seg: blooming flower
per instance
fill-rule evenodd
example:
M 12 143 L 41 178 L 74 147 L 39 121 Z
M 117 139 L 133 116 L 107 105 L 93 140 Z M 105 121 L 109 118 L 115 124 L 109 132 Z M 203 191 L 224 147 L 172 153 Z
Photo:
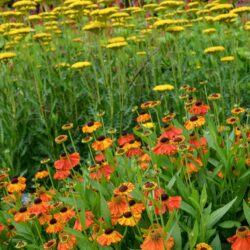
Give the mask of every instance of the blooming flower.
M 140 246 L 142 250 L 171 250 L 174 245 L 174 241 L 173 237 L 170 236 L 167 241 L 167 235 L 165 235 L 163 230 L 159 225 L 155 225 L 151 227 L 150 226 L 148 234 L 146 234 L 144 235 L 145 239 L 141 246 Z
M 248 227 L 244 226 L 238 228 L 235 235 L 227 239 L 232 245 L 231 248 L 233 250 L 249 250 L 250 248 L 250 231 Z
M 111 138 L 107 138 L 104 136 L 99 136 L 96 141 L 92 143 L 92 148 L 97 151 L 103 151 L 112 145 L 113 141 Z
M 97 241 L 99 245 L 104 246 L 108 246 L 112 244 L 113 243 L 117 243 L 121 241 L 123 237 L 120 233 L 110 228 L 106 228 L 108 229 L 105 229 L 101 235 L 97 237 Z
M 165 84 L 161 85 L 158 85 L 153 88 L 154 91 L 162 92 L 163 91 L 169 91 L 174 89 L 174 86 L 170 84 Z

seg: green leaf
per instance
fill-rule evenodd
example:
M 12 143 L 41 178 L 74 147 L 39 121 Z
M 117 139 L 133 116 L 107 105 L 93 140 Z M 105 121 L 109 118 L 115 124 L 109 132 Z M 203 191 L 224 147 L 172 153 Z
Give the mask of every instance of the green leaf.
M 194 208 L 184 201 L 181 202 L 181 206 L 180 208 L 185 211 L 191 215 L 195 218 L 198 216 L 197 212 Z
M 234 203 L 236 201 L 237 197 L 235 197 L 232 201 L 228 203 L 224 206 L 223 207 L 218 209 L 211 213 L 211 214 L 208 218 L 207 228 L 212 228 L 223 216 L 227 213 Z
M 222 249 L 221 246 L 220 238 L 218 234 L 217 234 L 211 243 L 212 249 L 215 250 L 221 250 Z
M 202 191 L 200 199 L 200 205 L 201 209 L 203 209 L 207 201 L 207 196 L 206 185 L 204 185 Z
M 190 249 L 193 249 L 196 244 L 199 232 L 199 230 L 198 221 L 196 220 L 194 224 L 193 230 L 190 232 L 189 237 L 190 245 Z
M 229 221 L 225 221 L 219 224 L 219 227 L 226 228 L 227 229 L 235 227 L 240 227 L 241 223 L 240 225 L 240 222 L 236 221 L 227 220 Z
M 177 250 L 182 249 L 182 244 L 181 231 L 179 226 L 178 223 L 176 223 L 173 229 L 172 235 L 175 241 L 174 248 L 174 250 Z
M 250 225 L 250 208 L 246 202 L 245 201 L 244 199 L 243 202 L 243 209 L 245 217 L 249 225 Z
M 108 207 L 107 201 L 105 199 L 102 195 L 101 193 L 100 196 L 100 208 L 101 214 L 105 222 L 110 226 L 111 226 L 111 220 L 110 211 Z

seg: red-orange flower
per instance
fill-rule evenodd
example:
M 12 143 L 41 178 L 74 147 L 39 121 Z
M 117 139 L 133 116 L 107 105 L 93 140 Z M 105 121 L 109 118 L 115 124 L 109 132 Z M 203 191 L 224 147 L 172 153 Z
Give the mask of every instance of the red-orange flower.
M 106 163 L 107 164 L 97 164 L 90 167 L 89 166 L 90 177 L 95 180 L 100 180 L 104 175 L 104 177 L 107 181 L 109 180 L 111 175 L 114 171 L 114 168 Z
M 84 230 L 88 229 L 90 226 L 94 224 L 93 217 L 94 219 L 94 216 L 92 212 L 88 210 L 86 210 L 85 214 L 85 218 L 86 218 Z M 80 219 L 76 219 L 74 226 L 74 229 L 80 231 L 82 231 L 83 230 L 82 225 L 80 221 Z
M 192 114 L 193 115 L 203 115 L 207 113 L 209 109 L 209 106 L 204 104 L 202 101 L 195 101 L 197 102 L 193 103 L 190 109 L 188 109 L 188 112 Z
M 164 154 L 165 155 L 171 155 L 176 153 L 178 148 L 177 146 L 172 144 L 170 139 L 166 138 L 167 137 L 162 137 L 158 142 L 158 143 L 154 149 L 153 147 L 153 152 L 158 155 Z
M 108 206 L 110 211 L 111 216 L 114 217 L 118 217 L 120 216 L 127 210 L 128 206 L 126 198 L 124 195 L 112 195 L 114 196 L 110 199 L 112 200 L 108 202 Z
M 183 132 L 183 130 L 174 126 L 170 123 L 167 123 L 164 127 L 164 131 L 160 137 L 159 138 L 159 139 L 166 138 L 170 139 L 170 140 L 177 136 L 181 135 Z
M 34 200 L 34 204 L 33 205 L 28 208 L 30 209 L 28 209 L 30 213 L 40 214 L 43 213 L 47 213 L 49 211 L 50 207 L 51 206 L 47 203 L 42 201 L 42 199 L 38 198 Z
M 167 235 L 165 235 L 163 230 L 160 226 L 156 225 L 152 226 L 154 227 L 149 228 L 149 233 L 145 235 L 146 237 L 144 241 L 140 246 L 142 250 L 171 250 L 174 245 L 174 241 L 173 237 L 170 236 L 168 240 L 167 239 Z
M 118 141 L 118 145 L 121 146 L 125 145 L 126 143 L 130 143 L 130 142 L 135 140 L 135 138 L 133 134 L 123 134 L 123 135 L 119 137 Z
M 71 172 L 70 174 L 70 170 L 65 170 L 67 171 L 56 171 L 56 173 L 54 175 L 54 179 L 60 180 L 63 179 L 68 178 L 66 177 L 70 176 Z
M 227 239 L 232 245 L 231 248 L 233 250 L 249 250 L 250 248 L 250 231 L 248 227 L 244 226 L 238 228 L 235 235 Z
M 97 241 L 99 245 L 104 246 L 108 246 L 112 244 L 113 243 L 117 243 L 121 241 L 123 237 L 119 232 L 112 230 L 114 229 L 108 228 L 107 229 L 103 231 L 103 233 L 99 236 L 97 237 Z
M 111 138 L 106 138 L 105 136 L 101 136 L 99 137 L 98 137 L 96 141 L 93 143 L 92 144 L 92 148 L 97 151 L 103 151 L 112 145 L 113 141 Z
M 80 156 L 78 152 L 75 152 L 71 154 L 64 154 L 66 153 L 61 154 L 60 159 L 56 161 L 55 161 L 54 165 L 56 169 L 56 170 L 63 171 L 67 171 L 78 165 L 80 161 Z

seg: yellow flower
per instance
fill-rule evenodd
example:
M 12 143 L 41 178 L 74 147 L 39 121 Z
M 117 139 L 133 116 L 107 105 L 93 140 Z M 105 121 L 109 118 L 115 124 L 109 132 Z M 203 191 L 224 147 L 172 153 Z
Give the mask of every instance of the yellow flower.
M 221 14 L 217 16 L 213 17 L 213 21 L 231 21 L 235 19 L 238 15 L 234 13 L 228 13 L 226 14 Z
M 146 128 L 150 129 L 155 127 L 155 124 L 153 122 L 149 122 L 147 123 L 143 123 L 142 126 Z
M 92 21 L 94 22 L 91 22 L 86 25 L 82 28 L 84 31 L 93 31 L 105 28 L 105 24 L 101 22 L 97 21 Z
M 125 38 L 123 37 L 115 37 L 108 40 L 108 42 L 109 44 L 114 43 L 125 42 Z
M 16 53 L 12 52 L 2 52 L 4 53 L 0 53 L 0 61 L 3 60 L 5 60 L 16 57 Z
M 219 60 L 222 62 L 230 62 L 235 60 L 235 57 L 233 56 L 227 56 L 223 57 Z
M 215 47 L 210 47 L 205 49 L 204 52 L 206 54 L 218 52 L 221 52 L 225 50 L 226 49 L 222 46 L 213 46 Z
M 106 46 L 106 48 L 110 49 L 114 48 L 118 48 L 123 47 L 127 45 L 128 45 L 128 43 L 124 41 L 125 42 L 119 42 L 111 43 Z
M 240 6 L 242 7 L 238 7 L 236 8 L 231 10 L 230 13 L 237 13 L 238 14 L 246 12 L 250 12 L 250 6 Z
M 216 5 L 210 8 L 209 10 L 210 12 L 224 10 L 233 9 L 233 5 L 231 4 L 216 4 Z
M 213 250 L 211 246 L 205 243 L 200 243 L 196 245 L 196 249 L 194 250 Z
M 215 28 L 210 28 L 202 30 L 202 33 L 207 34 L 213 33 L 217 31 L 216 30 Z
M 91 66 L 91 63 L 87 61 L 80 61 L 82 62 L 78 62 L 71 65 L 71 68 L 74 69 L 80 69 Z
M 172 26 L 174 27 L 169 27 L 165 30 L 168 32 L 180 32 L 185 30 L 184 27 L 180 26 Z
M 174 89 L 174 86 L 170 84 L 161 84 L 163 85 L 158 85 L 153 88 L 154 91 L 162 92 L 163 91 L 169 91 Z

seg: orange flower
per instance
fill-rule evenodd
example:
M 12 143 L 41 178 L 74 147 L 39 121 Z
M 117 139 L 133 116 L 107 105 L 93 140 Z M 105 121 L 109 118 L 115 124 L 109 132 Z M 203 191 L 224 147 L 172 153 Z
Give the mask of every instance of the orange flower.
M 80 162 L 80 157 L 79 153 L 75 152 L 71 154 L 64 154 L 66 153 L 61 154 L 60 159 L 56 161 L 55 160 L 54 167 L 57 169 L 55 170 L 63 171 L 67 171 L 78 165 Z
M 54 218 L 52 218 L 48 223 L 48 227 L 46 228 L 46 232 L 49 234 L 54 234 L 62 231 L 63 229 L 63 224 L 59 221 Z
M 212 93 L 214 94 L 210 94 L 208 97 L 208 100 L 217 100 L 221 98 L 221 94 L 217 93 Z
M 15 223 L 16 222 L 24 222 L 28 220 L 29 218 L 29 214 L 30 214 L 27 208 L 28 207 L 23 207 L 19 209 L 19 213 L 18 211 L 14 216 Z
M 234 107 L 231 111 L 233 114 L 238 115 L 244 112 L 245 110 L 243 108 L 239 107 L 235 108 Z
M 112 201 L 108 202 L 108 206 L 110 211 L 111 216 L 114 217 L 119 217 L 127 210 L 128 206 L 126 198 L 124 195 L 116 195 L 115 193 L 111 199 L 111 200 Z
M 162 118 L 162 122 L 167 123 L 171 122 L 176 115 L 176 113 L 170 113 L 166 115 Z
M 77 241 L 75 236 L 71 235 L 68 234 L 63 232 L 64 233 L 60 233 L 59 236 L 60 241 L 57 247 L 57 250 L 70 250 L 74 249 L 75 244 L 76 246 Z
M 139 213 L 135 213 L 130 211 L 126 211 L 126 213 L 125 211 L 119 219 L 118 218 L 118 223 L 121 225 L 125 226 L 129 226 L 133 227 L 133 226 L 137 225 L 141 218 L 141 214 Z
M 34 200 L 34 204 L 33 205 L 28 208 L 30 209 L 28 209 L 30 213 L 40 214 L 43 213 L 47 213 L 49 211 L 50 207 L 50 205 L 48 203 L 44 202 L 39 198 L 38 198 Z
M 133 148 L 129 149 L 126 153 L 126 155 L 128 158 L 132 158 L 134 156 L 139 156 L 143 154 L 143 150 L 139 148 Z
M 198 166 L 199 167 L 203 166 L 203 164 L 201 160 L 202 159 L 196 158 L 192 155 L 193 154 L 187 153 L 182 157 L 181 162 L 181 164 L 187 168 L 186 172 L 187 171 L 190 175 L 191 174 L 195 172 L 198 172 L 199 170 Z
M 98 140 L 93 143 L 92 144 L 92 148 L 97 151 L 103 151 L 112 145 L 113 141 L 111 138 L 106 138 L 105 136 L 101 136 L 96 139 Z
M 192 116 L 189 120 L 184 123 L 184 125 L 187 130 L 191 130 L 197 127 L 199 127 L 205 124 L 205 118 L 202 116 Z
M 212 250 L 212 247 L 209 245 L 205 243 L 199 243 L 198 245 L 197 243 L 195 250 Z
M 106 164 L 99 165 L 99 164 L 94 165 L 89 168 L 90 176 L 91 178 L 95 180 L 99 180 L 104 176 L 107 181 L 109 180 L 111 175 L 114 171 L 114 168 L 106 163 Z
M 207 113 L 210 108 L 201 101 L 195 101 L 197 102 L 193 103 L 190 109 L 188 109 L 188 112 L 193 115 L 203 115 Z
M 88 210 L 86 210 L 85 214 L 86 220 L 84 230 L 88 229 L 93 223 L 94 225 L 93 217 L 94 219 L 94 216 L 92 212 Z M 82 232 L 83 228 L 82 229 L 82 225 L 79 219 L 76 219 L 74 226 L 74 229 L 79 231 Z
M 42 225 L 48 224 L 48 222 L 52 219 L 52 215 L 50 214 L 39 214 L 38 217 L 39 223 Z
M 133 184 L 129 182 L 124 182 L 126 183 L 123 183 L 117 188 L 113 191 L 114 194 L 119 195 L 127 195 L 133 191 L 134 190 L 134 186 Z
M 167 155 L 171 155 L 176 153 L 178 148 L 177 147 L 177 146 L 172 144 L 170 139 L 166 138 L 167 137 L 162 137 L 158 142 L 158 144 L 152 149 L 155 154 L 160 155 L 162 154 Z
M 231 117 L 226 120 L 227 124 L 234 125 L 239 119 L 239 117 Z
M 13 177 L 11 181 L 12 182 L 7 185 L 7 191 L 10 193 L 18 192 L 17 193 L 24 191 L 26 187 L 26 179 L 23 177 Z
M 75 211 L 74 213 L 73 209 L 69 209 L 66 207 L 62 207 L 60 210 L 60 212 L 56 214 L 54 214 L 54 218 L 62 223 L 66 224 L 64 223 L 66 223 L 75 216 Z
M 159 105 L 161 103 L 158 99 L 158 101 L 148 101 L 142 104 L 141 103 L 141 108 L 144 109 L 153 108 Z
M 94 122 L 93 121 L 86 123 L 82 128 L 82 132 L 85 133 L 92 133 L 96 131 L 96 130 L 102 126 L 102 123 L 98 121 Z
M 174 241 L 173 237 L 169 237 L 168 241 L 167 239 L 167 235 L 164 235 L 164 231 L 163 230 L 160 226 L 156 225 L 153 227 L 149 228 L 149 232 L 147 235 L 143 235 L 146 236 L 146 237 L 144 241 L 140 246 L 142 250 L 171 250 L 174 245 Z
M 35 178 L 38 179 L 42 179 L 48 176 L 49 175 L 48 171 L 47 171 L 43 170 L 45 171 L 40 171 L 35 174 Z
M 68 170 L 64 171 L 56 171 L 56 173 L 54 175 L 54 179 L 60 180 L 63 179 L 68 178 L 66 177 L 70 176 L 70 171 Z
M 56 191 L 52 189 L 50 190 L 49 190 L 45 192 L 45 190 L 39 190 L 36 192 L 39 199 L 40 198 L 43 202 L 47 202 L 52 200 L 54 195 L 57 194 L 54 192 Z
M 56 241 L 57 240 L 54 239 L 50 240 L 43 245 L 43 248 L 46 250 L 50 249 L 54 249 L 56 245 Z
M 139 141 L 133 140 L 123 145 L 123 149 L 126 150 L 137 148 L 140 148 L 141 144 L 141 142 Z
M 124 146 L 126 143 L 130 143 L 130 142 L 135 140 L 135 138 L 133 134 L 123 134 L 123 135 L 119 137 L 118 141 L 118 145 L 120 146 Z
M 97 241 L 99 245 L 104 246 L 108 246 L 112 244 L 113 243 L 117 243 L 121 241 L 123 237 L 119 232 L 112 230 L 114 229 L 108 228 L 106 229 L 105 229 L 101 235 L 97 237 Z
M 207 141 L 205 137 L 201 137 L 198 139 L 196 135 L 193 133 L 189 135 L 189 137 L 188 144 L 189 142 L 192 146 L 189 147 L 189 150 L 192 151 L 193 151 L 195 147 L 198 150 L 201 148 L 202 150 L 203 148 L 203 153 L 206 153 L 207 149 L 206 147 L 207 145 Z M 194 147 L 192 147 L 193 145 Z
M 136 203 L 136 201 L 132 199 L 130 200 L 129 201 L 129 206 L 133 214 L 141 214 L 145 209 L 145 207 L 143 203 Z
M 249 250 L 250 248 L 250 231 L 248 227 L 244 226 L 238 228 L 235 235 L 227 239 L 232 245 L 231 248 L 233 250 Z
M 147 121 L 151 119 L 151 115 L 147 113 L 142 113 L 136 118 L 136 122 L 141 123 L 147 122 Z
M 183 130 L 174 126 L 170 123 L 168 123 L 164 125 L 164 130 L 163 134 L 158 138 L 160 139 L 165 138 L 172 139 L 177 136 L 181 135 L 183 132 Z

